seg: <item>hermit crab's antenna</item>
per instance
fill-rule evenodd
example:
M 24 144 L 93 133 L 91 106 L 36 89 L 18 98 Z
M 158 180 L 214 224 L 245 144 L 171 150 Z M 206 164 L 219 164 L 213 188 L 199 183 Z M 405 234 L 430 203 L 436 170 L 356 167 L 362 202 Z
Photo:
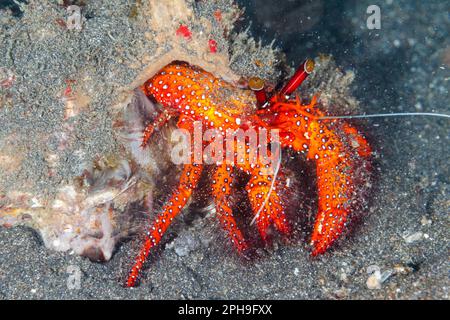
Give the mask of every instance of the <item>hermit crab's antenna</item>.
M 387 113 L 373 114 L 363 115 L 331 116 L 325 116 L 317 118 L 320 120 L 345 119 L 369 118 L 382 117 L 389 117 L 410 116 L 430 116 L 446 118 L 450 118 L 449 114 L 436 113 L 422 112 L 407 112 L 403 113 Z

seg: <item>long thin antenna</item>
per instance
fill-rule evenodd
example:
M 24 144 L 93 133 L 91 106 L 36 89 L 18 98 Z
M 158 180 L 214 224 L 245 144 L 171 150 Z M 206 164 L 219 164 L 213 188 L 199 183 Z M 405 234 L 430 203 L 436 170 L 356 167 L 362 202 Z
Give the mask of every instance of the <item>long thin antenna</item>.
M 446 118 L 450 118 L 450 115 L 446 114 L 437 113 L 417 112 L 407 112 L 405 113 L 382 113 L 378 114 L 360 115 L 337 116 L 327 116 L 319 117 L 318 119 L 322 120 L 331 119 L 346 119 L 365 118 L 386 117 L 408 116 L 430 116 Z

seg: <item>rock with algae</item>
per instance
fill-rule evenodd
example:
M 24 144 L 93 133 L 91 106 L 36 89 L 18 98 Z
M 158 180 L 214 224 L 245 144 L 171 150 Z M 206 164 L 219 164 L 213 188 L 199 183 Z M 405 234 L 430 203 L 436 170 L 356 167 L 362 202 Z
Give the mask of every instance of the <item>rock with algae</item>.
M 171 168 L 166 148 L 153 147 L 146 155 L 139 154 L 136 147 L 144 121 L 151 119 L 153 105 L 141 106 L 129 102 L 140 100 L 133 90 L 164 66 L 174 60 L 182 60 L 197 65 L 229 81 L 237 81 L 240 76 L 257 75 L 275 79 L 279 74 L 275 67 L 278 56 L 277 50 L 257 44 L 246 32 L 237 36 L 232 28 L 242 12 L 231 0 L 205 1 L 173 0 L 110 1 L 92 0 L 88 1 L 65 1 L 61 3 L 78 5 L 81 9 L 81 29 L 68 29 L 68 7 L 51 1 L 31 1 L 21 6 L 22 17 L 13 17 L 8 11 L 0 11 L 0 103 L 0 225 L 7 226 L 26 224 L 39 231 L 47 247 L 64 251 L 70 249 L 96 260 L 110 259 L 116 242 L 136 229 L 132 221 L 139 221 L 134 212 L 149 211 L 152 206 L 151 198 L 161 192 L 155 185 Z M 252 59 L 263 61 L 258 66 Z M 232 42 L 231 38 L 241 39 Z
M 146 152 L 139 149 L 141 132 L 146 122 L 153 118 L 158 109 L 135 89 L 172 60 L 182 60 L 199 66 L 228 81 L 238 81 L 241 77 L 258 76 L 274 83 L 280 77 L 283 57 L 277 50 L 256 41 L 246 32 L 235 32 L 233 27 L 243 11 L 230 0 L 203 1 L 183 0 L 139 0 L 131 2 L 104 0 L 62 1 L 81 6 L 81 28 L 69 30 L 67 20 L 70 13 L 64 5 L 45 0 L 21 5 L 23 15 L 19 18 L 6 11 L 0 12 L 0 225 L 7 226 L 25 224 L 39 231 L 47 247 L 63 251 L 71 249 L 94 260 L 109 260 L 117 242 L 140 229 L 141 212 L 151 212 L 156 198 L 168 191 L 162 186 L 169 185 L 176 167 L 171 165 L 167 138 L 173 125 L 158 133 Z M 310 93 L 321 92 L 324 104 L 354 110 L 357 104 L 348 92 L 352 74 L 345 75 L 336 69 L 331 59 L 323 57 L 317 60 L 320 72 L 312 76 L 304 89 Z

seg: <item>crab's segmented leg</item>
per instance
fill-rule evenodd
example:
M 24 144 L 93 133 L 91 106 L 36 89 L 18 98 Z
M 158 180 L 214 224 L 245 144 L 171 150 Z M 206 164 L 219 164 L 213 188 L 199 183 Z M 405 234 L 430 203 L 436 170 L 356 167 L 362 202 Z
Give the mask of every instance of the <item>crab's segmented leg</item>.
M 240 230 L 237 225 L 232 211 L 230 197 L 231 199 L 232 185 L 234 176 L 232 167 L 224 164 L 217 168 L 213 176 L 212 187 L 212 191 L 215 201 L 216 211 L 223 228 L 225 229 L 231 240 L 240 253 L 244 252 L 247 248 L 247 244 Z
M 318 196 L 318 212 L 311 239 L 311 243 L 313 247 L 313 255 L 321 254 L 327 250 L 341 234 L 346 224 L 355 192 L 354 172 L 357 166 L 357 161 L 369 156 L 371 152 L 366 140 L 353 128 L 348 125 L 343 125 L 342 128 L 345 133 L 344 137 L 340 137 L 335 133 L 326 125 L 318 121 L 312 121 L 309 127 L 310 139 L 310 148 L 308 154 L 309 159 L 315 160 L 316 165 Z
M 274 225 L 278 231 L 284 234 L 289 234 L 290 228 L 287 222 L 282 202 L 278 193 L 279 189 L 279 183 L 273 175 L 265 174 L 260 165 L 256 165 L 251 173 L 251 177 L 246 186 L 247 193 L 254 213 L 258 230 L 263 240 L 267 240 L 267 230 L 270 225 Z
M 141 148 L 144 148 L 147 144 L 154 132 L 161 129 L 161 127 L 167 123 L 171 118 L 172 116 L 167 110 L 163 110 L 153 122 L 148 124 L 144 130 L 143 133 L 141 145 Z
M 180 213 L 186 204 L 198 182 L 201 176 L 202 168 L 200 165 L 192 164 L 188 164 L 184 166 L 181 175 L 179 185 L 152 225 L 148 230 L 144 243 L 139 254 L 136 259 L 135 263 L 130 272 L 125 286 L 130 287 L 136 286 L 136 282 L 150 250 L 157 245 L 175 217 Z
M 161 127 L 169 121 L 172 115 L 166 110 L 163 110 L 153 122 L 147 125 L 143 132 L 143 135 L 141 144 L 141 148 L 145 147 L 147 144 L 152 135 L 153 135 L 154 131 L 160 130 Z

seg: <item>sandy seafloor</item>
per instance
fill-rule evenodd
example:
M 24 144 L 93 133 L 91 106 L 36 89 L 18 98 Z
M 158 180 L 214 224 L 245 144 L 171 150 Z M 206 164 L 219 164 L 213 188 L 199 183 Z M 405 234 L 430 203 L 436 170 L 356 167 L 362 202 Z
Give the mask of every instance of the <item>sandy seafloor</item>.
M 219 238 L 208 219 L 197 219 L 190 223 L 180 222 L 171 233 L 172 239 L 151 263 L 139 287 L 131 290 L 121 287 L 119 280 L 123 278 L 125 261 L 131 257 L 133 242 L 122 243 L 110 262 L 99 264 L 73 254 L 47 250 L 35 232 L 23 227 L 0 229 L 0 299 L 138 299 L 231 299 L 373 299 L 448 299 L 449 293 L 449 211 L 450 207 L 449 136 L 450 123 L 448 119 L 426 117 L 378 118 L 359 122 L 369 135 L 376 152 L 374 188 L 370 195 L 370 213 L 363 219 L 350 237 L 321 257 L 312 260 L 304 244 L 276 246 L 261 258 L 251 263 L 242 263 Z M 363 112 L 435 112 L 450 113 L 448 89 L 450 58 L 448 2 L 444 1 L 335 1 L 314 1 L 315 5 L 298 1 L 260 1 L 239 1 L 245 7 L 254 34 L 269 41 L 275 36 L 292 64 L 319 53 L 333 54 L 341 67 L 355 71 L 354 94 L 362 103 Z M 367 5 L 374 4 L 381 6 L 382 30 L 368 30 L 365 25 Z M 80 286 L 72 289 L 69 270 L 80 270 Z M 381 277 L 377 283 L 373 270 L 379 270 Z

